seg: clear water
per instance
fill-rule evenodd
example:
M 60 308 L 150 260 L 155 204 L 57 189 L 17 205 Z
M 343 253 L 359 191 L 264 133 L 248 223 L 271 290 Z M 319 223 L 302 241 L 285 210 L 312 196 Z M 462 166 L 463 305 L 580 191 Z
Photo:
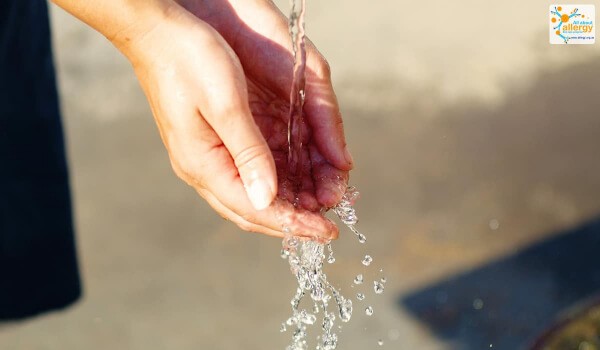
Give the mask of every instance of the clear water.
M 355 283 L 353 284 L 359 285 L 363 284 L 364 278 L 362 274 L 360 274 L 356 276 L 353 282 Z
M 305 93 L 305 70 L 306 64 L 305 31 L 304 19 L 305 9 L 305 0 L 293 0 L 289 18 L 289 29 L 292 40 L 292 44 L 294 56 L 293 82 L 290 94 L 290 106 L 288 128 L 288 160 L 289 174 L 293 179 L 298 180 L 301 175 L 302 135 L 303 113 L 303 109 Z
M 336 261 L 331 244 L 308 240 L 301 240 L 284 227 L 283 231 L 287 233 L 283 241 L 282 258 L 287 259 L 298 284 L 295 294 L 291 301 L 292 316 L 281 324 L 280 331 L 293 333 L 291 343 L 285 350 L 308 350 L 308 327 L 320 323 L 321 331 L 317 339 L 316 350 L 335 350 L 338 345 L 338 336 L 334 327 L 338 319 L 343 323 L 350 321 L 353 311 L 353 303 L 330 284 L 323 269 L 324 261 L 332 265 Z M 288 177 L 292 184 L 301 184 L 301 178 L 303 109 L 305 93 L 305 73 L 306 59 L 304 17 L 305 13 L 305 0 L 292 0 L 289 27 L 293 45 L 294 61 L 293 81 L 290 96 L 290 107 L 288 129 Z M 356 236 L 360 244 L 364 244 L 368 238 L 354 226 L 359 222 L 353 205 L 360 193 L 353 187 L 348 187 L 342 199 L 332 210 L 337 216 Z M 383 284 L 374 280 L 376 294 L 383 292 Z M 362 274 L 353 279 L 355 285 L 363 284 L 364 278 Z M 367 254 L 361 263 L 368 267 L 373 259 Z M 364 293 L 358 293 L 356 298 L 360 301 L 365 299 Z M 307 300 L 310 307 L 306 308 L 302 306 L 302 300 Z M 373 309 L 369 306 L 366 311 L 367 315 L 373 315 Z M 310 299 L 303 299 L 308 295 Z M 295 192 L 300 188 L 294 188 Z
M 384 290 L 384 286 L 381 282 L 377 281 L 374 281 L 374 292 L 377 294 L 382 294 Z
M 323 270 L 324 262 L 334 263 L 333 250 L 331 244 L 308 240 L 303 240 L 289 233 L 283 240 L 282 256 L 288 260 L 292 274 L 296 277 L 298 285 L 296 292 L 291 301 L 292 311 L 292 316 L 281 325 L 280 332 L 292 331 L 292 342 L 285 350 L 308 350 L 308 327 L 315 324 L 320 320 L 321 332 L 317 339 L 318 343 L 316 350 L 333 350 L 337 348 L 338 338 L 334 327 L 338 319 L 343 323 L 350 321 L 353 313 L 353 301 L 343 296 L 328 280 L 326 274 Z M 353 202 L 357 196 L 356 188 L 349 187 L 343 200 L 332 210 L 337 213 L 349 213 Z M 339 218 L 353 231 L 358 232 L 355 227 L 358 220 L 356 214 L 352 208 L 351 219 L 344 217 Z M 384 292 L 385 276 L 380 279 L 373 281 L 373 289 L 376 295 Z M 353 281 L 354 285 L 359 286 L 365 283 L 363 274 L 357 274 Z M 363 265 L 369 266 L 373 259 L 367 254 L 363 260 Z M 368 316 L 372 316 L 374 311 L 372 306 L 367 306 L 364 313 Z M 367 298 L 364 293 L 358 292 L 355 297 L 359 301 L 363 301 Z M 313 306 L 306 308 L 301 306 L 302 302 L 308 294 L 307 302 Z M 357 236 L 360 243 L 360 232 Z

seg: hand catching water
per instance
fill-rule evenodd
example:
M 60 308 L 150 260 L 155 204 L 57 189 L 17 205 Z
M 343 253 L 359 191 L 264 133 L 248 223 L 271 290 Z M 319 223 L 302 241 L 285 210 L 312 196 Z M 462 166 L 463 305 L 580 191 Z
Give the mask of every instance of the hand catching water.
M 325 207 L 332 207 L 340 200 L 347 186 L 348 172 L 352 166 L 351 156 L 346 148 L 339 108 L 331 83 L 328 64 L 311 43 L 307 45 L 308 57 L 306 83 L 305 118 L 307 122 L 303 130 L 302 174 L 299 192 L 288 174 L 287 158 L 288 146 L 287 132 L 290 91 L 292 83 L 293 60 L 287 20 L 270 1 L 183 0 L 179 2 L 198 18 L 212 26 L 225 40 L 240 61 L 243 71 L 238 70 L 228 76 L 235 80 L 245 80 L 248 89 L 246 102 L 244 87 L 238 87 L 235 93 L 240 109 L 248 104 L 253 118 L 269 148 L 264 148 L 260 135 L 254 135 L 240 144 L 240 149 L 247 150 L 238 155 L 230 151 L 232 160 L 227 166 L 232 176 L 228 179 L 220 179 L 225 187 L 219 189 L 212 187 L 200 191 L 219 212 L 237 223 L 244 229 L 281 236 L 281 217 L 287 218 L 285 223 L 294 233 L 327 238 L 337 236 L 337 228 L 320 215 L 311 213 Z M 246 177 L 245 171 L 254 171 L 256 178 L 267 182 L 274 190 L 275 174 L 269 162 L 272 155 L 277 171 L 279 196 L 290 202 L 298 202 L 301 209 L 296 209 L 288 203 L 280 202 L 264 210 L 258 210 L 272 198 L 268 196 L 253 201 L 254 209 L 245 199 L 242 183 L 247 185 L 256 179 Z M 230 104 L 231 92 L 212 98 L 211 105 Z M 217 138 L 221 138 L 229 150 L 226 139 L 232 130 L 215 130 Z M 261 195 L 250 186 L 249 191 L 250 198 Z M 254 127 L 252 120 L 248 117 L 244 122 L 249 129 Z M 214 167 L 225 167 L 224 160 L 214 161 Z M 245 115 L 247 111 L 232 111 L 234 115 Z M 236 178 L 234 163 L 243 181 Z M 213 196 L 202 193 L 210 191 Z
M 308 56 L 306 81 L 305 126 L 301 129 L 303 142 L 301 176 L 290 183 L 287 171 L 287 125 L 293 58 L 286 19 L 270 0 L 109 0 L 53 0 L 108 37 L 130 60 L 148 99 L 175 172 L 198 192 L 221 216 L 234 222 L 243 229 L 283 237 L 283 226 L 289 227 L 294 234 L 325 239 L 335 238 L 338 232 L 336 226 L 319 213 L 319 209 L 334 206 L 344 194 L 352 161 L 346 148 L 339 108 L 332 88 L 328 65 L 311 43 L 307 45 Z M 276 196 L 284 199 L 272 202 Z

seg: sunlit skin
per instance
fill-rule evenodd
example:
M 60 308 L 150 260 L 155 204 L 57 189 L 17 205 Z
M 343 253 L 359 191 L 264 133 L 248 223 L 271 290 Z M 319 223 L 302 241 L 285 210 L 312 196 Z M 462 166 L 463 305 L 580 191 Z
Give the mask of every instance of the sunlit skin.
M 334 206 L 341 197 L 348 181 L 348 172 L 352 167 L 352 159 L 346 147 L 339 107 L 332 87 L 328 65 L 312 44 L 308 43 L 307 86 L 305 110 L 306 129 L 304 133 L 304 166 L 297 208 L 290 203 L 295 200 L 294 185 L 287 180 L 287 124 L 293 61 L 286 19 L 269 0 L 193 0 L 179 1 L 179 5 L 169 0 L 54 0 L 58 4 L 104 34 L 130 60 L 146 95 L 176 174 L 192 187 L 223 217 L 234 222 L 243 229 L 275 236 L 283 236 L 282 225 L 288 226 L 294 234 L 325 239 L 338 237 L 337 227 L 318 213 L 319 208 Z M 278 193 L 281 198 L 265 208 Z

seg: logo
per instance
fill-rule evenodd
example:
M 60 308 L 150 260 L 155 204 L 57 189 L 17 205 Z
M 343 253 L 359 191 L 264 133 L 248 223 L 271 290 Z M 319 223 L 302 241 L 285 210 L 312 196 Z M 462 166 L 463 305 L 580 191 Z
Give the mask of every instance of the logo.
M 595 5 L 551 5 L 549 16 L 549 32 L 551 44 L 595 44 Z

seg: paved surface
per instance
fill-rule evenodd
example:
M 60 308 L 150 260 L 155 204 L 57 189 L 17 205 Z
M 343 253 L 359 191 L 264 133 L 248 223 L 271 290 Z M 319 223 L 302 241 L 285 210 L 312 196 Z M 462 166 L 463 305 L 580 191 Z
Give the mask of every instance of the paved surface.
M 600 46 L 559 47 L 547 45 L 546 1 L 404 1 L 380 0 L 373 3 L 331 0 L 309 2 L 308 33 L 330 60 L 351 146 L 357 165 L 352 181 L 364 193 L 357 207 L 369 243 L 362 247 L 348 234 L 336 242 L 337 262 L 329 268 L 329 276 L 350 296 L 352 276 L 362 270 L 370 280 L 379 276 L 381 267 L 389 281 L 384 296 L 367 295 L 374 308 L 374 317 L 357 314 L 342 332 L 340 350 L 373 349 L 380 337 L 388 349 L 480 349 L 490 347 L 512 350 L 525 345 L 564 308 L 600 292 L 598 249 L 600 201 Z M 0 349 L 147 349 L 283 349 L 290 335 L 278 333 L 279 323 L 288 316 L 294 283 L 279 255 L 279 240 L 243 233 L 217 216 L 173 175 L 143 96 L 128 65 L 103 38 L 55 8 L 53 15 L 57 54 L 76 205 L 79 253 L 85 285 L 85 297 L 74 308 L 0 328 Z M 374 257 L 373 267 L 364 271 L 359 261 L 366 252 Z

